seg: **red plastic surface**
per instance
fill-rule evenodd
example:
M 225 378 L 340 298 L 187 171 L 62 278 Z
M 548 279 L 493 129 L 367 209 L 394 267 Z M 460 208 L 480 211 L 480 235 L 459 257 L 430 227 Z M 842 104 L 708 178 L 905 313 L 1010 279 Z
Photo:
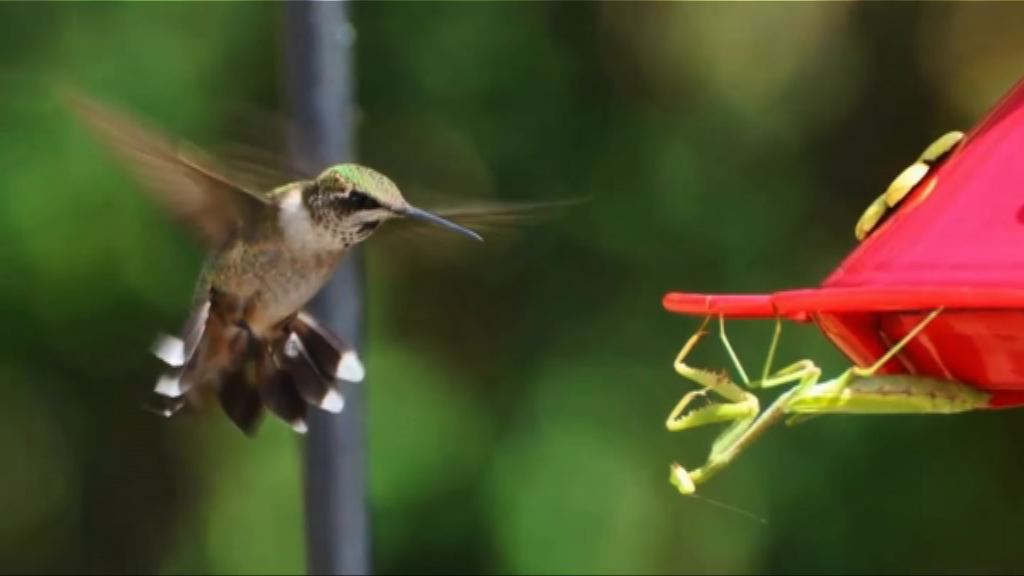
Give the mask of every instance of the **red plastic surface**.
M 863 287 L 789 290 L 766 294 L 709 294 L 670 292 L 663 298 L 663 305 L 668 311 L 689 315 L 721 314 L 731 318 L 773 318 L 777 316 L 796 321 L 809 321 L 812 315 L 822 313 L 893 312 L 918 309 L 931 310 L 942 307 L 966 310 L 1007 309 L 1024 309 L 1024 288 L 935 286 L 867 286 Z
M 705 294 L 672 292 L 665 295 L 663 302 L 664 307 L 669 311 L 681 314 L 700 315 L 721 314 L 731 318 L 760 318 L 775 317 L 778 313 L 773 301 L 773 295 L 767 294 L 754 295 L 738 294 Z
M 859 365 L 870 365 L 929 311 L 941 306 L 947 309 L 896 359 L 885 367 L 885 372 L 904 372 L 956 379 L 995 392 L 993 407 L 1024 404 L 1024 80 L 1020 81 L 966 137 L 959 147 L 917 186 L 895 212 L 853 250 L 819 288 L 792 290 L 763 295 L 717 295 L 671 292 L 662 301 L 668 311 L 694 315 L 720 314 L 736 318 L 782 317 L 795 321 L 815 321 L 834 344 Z
M 1024 129 L 1024 85 L 1022 81 L 990 115 L 1001 122 L 984 121 L 967 136 L 960 147 L 916 188 L 894 214 L 860 244 L 823 283 L 824 287 L 890 286 L 953 287 L 1024 288 Z
M 903 373 L 922 374 L 965 382 L 995 393 L 992 401 L 993 407 L 1024 404 L 1024 309 L 960 310 L 947 310 L 934 319 L 925 330 L 907 344 L 902 353 L 883 368 L 882 373 Z M 829 338 L 854 362 L 863 366 L 871 365 L 925 317 L 926 311 L 909 311 L 894 313 L 821 314 L 815 316 L 815 320 Z

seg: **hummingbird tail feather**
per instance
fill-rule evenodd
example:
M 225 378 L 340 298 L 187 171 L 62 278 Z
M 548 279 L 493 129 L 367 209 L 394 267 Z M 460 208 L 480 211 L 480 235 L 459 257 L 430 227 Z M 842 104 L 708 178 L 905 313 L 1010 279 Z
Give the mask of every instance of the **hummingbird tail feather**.
M 282 348 L 282 362 L 284 367 L 291 375 L 299 395 L 308 403 L 329 412 L 340 413 L 344 406 L 344 399 L 340 392 L 329 379 L 325 378 L 318 370 L 301 338 L 293 331 L 286 339 Z
M 357 383 L 363 379 L 364 369 L 354 349 L 325 329 L 311 316 L 302 311 L 277 335 L 266 341 L 243 327 L 216 314 L 211 315 L 209 301 L 194 308 L 180 336 L 159 335 L 152 352 L 169 366 L 159 378 L 154 390 L 170 408 L 159 410 L 162 415 L 171 416 L 187 402 L 205 394 L 213 396 L 231 422 L 248 436 L 254 436 L 267 411 L 299 433 L 306 433 L 308 411 L 311 406 L 333 413 L 341 412 L 345 403 L 338 385 L 339 379 Z
M 157 406 L 150 403 L 144 403 L 142 408 L 164 418 L 170 418 L 180 410 L 184 405 L 186 401 L 184 398 L 172 398 L 162 397 L 157 400 Z
M 305 312 L 300 312 L 292 323 L 292 329 L 299 338 L 316 367 L 324 377 L 330 380 L 344 380 L 356 383 L 361 382 L 365 375 L 365 370 L 355 350 L 349 345 L 321 326 L 314 317 Z
M 178 337 L 167 334 L 160 334 L 152 347 L 152 353 L 169 366 L 175 368 L 183 366 L 185 362 L 185 357 L 184 342 Z
M 154 354 L 171 368 L 159 377 L 154 389 L 157 394 L 169 399 L 180 399 L 190 390 L 196 370 L 195 353 L 203 339 L 206 329 L 210 306 L 209 298 L 194 306 L 181 332 L 182 337 L 166 334 L 159 334 L 151 349 Z
M 221 406 L 226 415 L 248 436 L 253 436 L 258 428 L 264 413 L 264 408 L 258 387 L 254 386 L 252 370 L 256 367 L 254 363 L 246 360 L 238 370 L 221 370 L 217 382 L 217 395 Z
M 304 434 L 308 429 L 306 418 L 308 404 L 299 393 L 293 375 L 287 370 L 277 369 L 270 376 L 261 388 L 261 396 L 269 411 L 290 425 L 297 433 Z
M 187 391 L 183 378 L 185 370 L 184 366 L 171 367 L 171 368 L 160 375 L 154 388 L 154 392 L 165 398 L 172 399 L 181 398 Z

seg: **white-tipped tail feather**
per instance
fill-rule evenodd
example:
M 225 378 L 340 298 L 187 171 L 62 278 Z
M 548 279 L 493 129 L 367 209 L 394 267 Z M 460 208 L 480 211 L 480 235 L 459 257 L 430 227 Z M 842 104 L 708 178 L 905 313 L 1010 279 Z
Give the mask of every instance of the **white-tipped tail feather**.
M 154 354 L 164 362 L 172 367 L 181 367 L 185 361 L 185 349 L 184 342 L 179 338 L 166 334 L 162 334 L 158 336 L 151 349 Z
M 332 413 L 340 413 L 344 407 L 344 398 L 337 390 L 329 387 L 320 404 L 320 408 Z
M 344 400 L 340 392 L 331 385 L 318 370 L 314 362 L 300 337 L 293 333 L 288 338 L 282 347 L 286 358 L 287 369 L 291 375 L 300 395 L 308 402 L 326 411 L 339 414 L 344 408 Z
M 298 315 L 291 326 L 305 353 L 319 372 L 326 378 L 336 380 L 343 380 L 355 383 L 363 381 L 365 374 L 365 369 L 356 352 L 352 347 L 321 326 L 312 316 L 303 312 Z
M 155 393 L 167 398 L 179 398 L 185 393 L 181 385 L 181 377 L 180 370 L 174 370 L 162 374 L 158 380 L 154 388 Z
M 356 383 L 361 382 L 365 376 L 365 368 L 354 351 L 347 351 L 342 356 L 336 372 L 336 378 Z
M 160 334 L 154 343 L 151 351 L 169 367 L 155 384 L 154 391 L 166 401 L 184 405 L 192 387 L 212 385 L 222 409 L 236 425 L 248 435 L 254 434 L 265 411 L 272 413 L 297 433 L 304 434 L 308 431 L 307 409 L 319 409 L 336 414 L 344 410 L 346 401 L 338 385 L 338 381 L 361 382 L 365 376 L 365 367 L 352 347 L 321 326 L 309 314 L 301 313 L 283 330 L 283 340 L 235 344 L 233 338 L 256 338 L 251 332 L 236 332 L 234 321 L 223 316 L 223 310 L 212 311 L 208 301 L 195 309 L 180 336 Z M 215 353 L 229 340 L 232 348 L 225 353 Z M 162 415 L 171 416 L 176 407 Z

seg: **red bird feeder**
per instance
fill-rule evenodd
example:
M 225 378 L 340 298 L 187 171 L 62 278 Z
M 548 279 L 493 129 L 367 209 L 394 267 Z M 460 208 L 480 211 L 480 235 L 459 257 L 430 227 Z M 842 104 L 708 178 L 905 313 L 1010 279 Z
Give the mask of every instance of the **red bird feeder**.
M 723 465 L 766 426 L 783 414 L 945 412 L 1024 405 L 1024 80 L 1020 81 L 968 134 L 950 133 L 935 143 L 869 208 L 856 229 L 863 241 L 818 288 L 790 290 L 766 294 L 701 294 L 670 292 L 662 299 L 666 310 L 679 314 L 726 318 L 772 318 L 814 323 L 857 366 L 835 380 L 818 384 L 812 363 L 804 361 L 771 376 L 767 368 L 763 380 L 745 383 L 752 388 L 797 381 L 796 389 L 761 414 L 750 394 L 723 376 L 686 366 L 682 361 L 700 334 L 694 336 L 677 358 L 676 370 L 707 388 L 733 401 L 683 413 L 693 396 L 682 400 L 667 422 L 672 431 L 724 420 L 737 420 L 717 443 L 705 468 L 689 473 L 675 464 L 672 479 L 683 492 L 693 492 L 693 484 Z M 945 403 L 929 404 L 928 396 L 964 401 L 953 409 Z

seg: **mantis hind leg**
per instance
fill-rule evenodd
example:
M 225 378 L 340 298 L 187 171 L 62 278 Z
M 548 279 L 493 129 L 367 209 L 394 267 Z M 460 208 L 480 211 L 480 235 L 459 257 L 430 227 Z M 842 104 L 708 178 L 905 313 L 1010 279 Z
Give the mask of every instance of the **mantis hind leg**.
M 925 329 L 929 323 L 943 311 L 944 307 L 939 307 L 931 312 L 923 319 L 899 341 L 884 355 L 872 365 L 866 368 L 854 367 L 847 371 L 858 377 L 869 377 L 873 376 L 886 364 L 893 358 L 900 353 L 905 346 Z
M 858 379 L 871 378 L 875 376 L 879 370 L 895 357 L 943 311 L 944 307 L 939 307 L 931 312 L 874 363 L 866 367 L 850 367 L 831 384 L 831 395 L 837 399 L 851 383 Z M 785 421 L 788 426 L 796 425 L 825 414 L 827 410 L 816 413 L 798 413 L 791 416 Z

